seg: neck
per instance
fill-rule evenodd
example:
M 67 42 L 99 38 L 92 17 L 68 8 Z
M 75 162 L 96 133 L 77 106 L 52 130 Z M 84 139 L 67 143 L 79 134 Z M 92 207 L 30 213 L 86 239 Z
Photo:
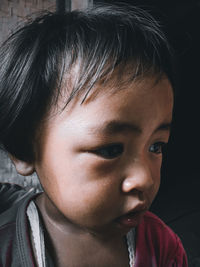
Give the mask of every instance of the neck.
M 80 227 L 74 225 L 70 222 L 61 214 L 57 210 L 53 204 L 49 200 L 45 194 L 42 194 L 36 198 L 36 203 L 41 213 L 44 225 L 46 229 L 47 233 L 45 238 L 49 239 L 48 245 L 48 249 L 53 256 L 56 266 L 62 267 L 66 266 L 67 261 L 69 266 L 99 266 L 99 262 L 102 262 L 102 259 L 105 259 L 105 264 L 100 265 L 103 266 L 118 266 L 118 264 L 116 265 L 116 258 L 120 262 L 121 266 L 127 266 L 128 259 L 128 255 L 126 242 L 126 238 L 121 236 L 116 235 L 108 238 L 102 236 L 80 228 Z M 83 265 L 83 259 L 85 259 L 85 263 Z

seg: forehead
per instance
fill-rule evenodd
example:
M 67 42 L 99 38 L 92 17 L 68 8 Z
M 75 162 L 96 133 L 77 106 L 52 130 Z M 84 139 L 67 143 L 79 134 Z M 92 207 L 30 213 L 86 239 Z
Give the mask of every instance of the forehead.
M 159 78 L 155 75 L 150 77 L 146 77 L 142 79 L 132 81 L 128 81 L 122 77 L 120 82 L 118 77 L 114 77 L 107 82 L 102 82 L 102 81 L 95 86 L 93 91 L 88 95 L 85 101 L 81 105 L 81 101 L 84 95 L 83 93 L 77 96 L 62 110 L 65 100 L 61 99 L 61 102 L 56 110 L 56 113 L 53 112 L 53 116 L 51 116 L 50 121 L 56 121 L 55 118 L 60 121 L 64 121 L 66 125 L 69 123 L 82 125 L 83 128 L 87 126 L 93 128 L 88 125 L 98 122 L 100 123 L 104 121 L 128 118 L 130 120 L 134 120 L 139 125 L 145 118 L 170 121 L 171 120 L 173 104 L 173 94 L 171 85 L 166 77 Z
M 101 110 L 101 106 L 105 110 L 106 106 L 112 111 L 112 108 L 117 109 L 124 109 L 128 111 L 128 105 L 130 110 L 135 111 L 137 110 L 142 113 L 145 109 L 154 110 L 156 105 L 157 108 L 164 109 L 169 108 L 170 111 L 173 104 L 173 91 L 171 85 L 169 81 L 166 77 L 149 76 L 139 79 L 131 80 L 125 79 L 122 75 L 121 80 L 114 79 L 105 84 L 99 84 L 94 88 L 94 92 L 89 95 L 86 100 L 82 105 L 86 107 L 98 105 Z
M 58 93 L 59 95 L 56 102 L 54 102 L 55 106 L 59 106 L 60 110 L 66 108 L 70 101 L 72 102 L 72 106 L 79 103 L 82 104 L 83 102 L 87 103 L 95 99 L 100 96 L 104 95 L 110 95 L 115 94 L 121 90 L 131 87 L 136 87 L 141 84 L 145 84 L 148 80 L 152 80 L 154 84 L 151 85 L 153 86 L 162 79 L 167 77 L 162 73 L 155 73 L 155 70 L 149 69 L 146 73 L 142 74 L 138 74 L 136 67 L 133 62 L 130 62 L 126 64 L 120 64 L 113 70 L 112 70 L 104 76 L 104 75 L 96 80 L 96 77 L 86 77 L 86 81 L 82 81 L 83 77 L 80 77 L 80 70 L 81 66 L 78 62 L 70 71 L 70 72 L 65 74 L 62 81 L 62 85 Z M 143 86 L 144 88 L 148 88 L 147 86 Z

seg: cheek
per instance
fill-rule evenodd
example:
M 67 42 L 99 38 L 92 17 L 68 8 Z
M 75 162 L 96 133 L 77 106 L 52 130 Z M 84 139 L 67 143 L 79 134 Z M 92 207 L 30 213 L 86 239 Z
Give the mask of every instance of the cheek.
M 82 166 L 81 171 L 78 178 L 78 183 L 80 195 L 80 199 L 81 207 L 94 215 L 100 213 L 104 214 L 109 213 L 113 210 L 114 207 L 119 206 L 116 203 L 120 204 L 120 190 L 121 180 L 120 173 L 117 169 L 114 163 L 104 163 L 98 160 L 94 160 L 93 164 L 89 159 L 88 163 L 84 161 L 86 163 Z
M 119 195 L 120 187 L 116 173 L 110 171 L 111 167 L 107 166 L 106 168 L 100 168 L 100 164 L 95 164 L 93 165 L 79 162 L 79 164 L 71 165 L 68 171 L 66 169 L 59 173 L 51 171 L 48 176 L 43 185 L 49 197 L 61 213 L 66 217 L 77 223 L 87 225 L 94 224 L 96 225 L 106 219 L 110 218 L 115 213 L 118 206 L 116 203 L 120 203 Z
M 104 223 L 114 216 L 116 213 L 116 204 L 119 199 L 116 192 L 117 190 L 111 184 L 107 184 L 100 182 L 92 182 L 79 187 L 77 190 L 70 190 L 70 188 L 64 192 L 64 191 L 58 193 L 63 198 L 55 199 L 54 200 L 58 208 L 63 215 L 75 223 L 81 225 L 88 227 L 96 226 Z

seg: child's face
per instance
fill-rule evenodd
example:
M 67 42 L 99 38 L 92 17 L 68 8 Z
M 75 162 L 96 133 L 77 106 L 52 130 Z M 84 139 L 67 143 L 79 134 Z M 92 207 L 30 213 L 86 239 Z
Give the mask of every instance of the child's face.
M 51 213 L 51 208 L 56 212 L 55 221 L 86 231 L 98 233 L 127 232 L 132 227 L 137 225 L 144 211 L 149 208 L 158 190 L 160 182 L 160 171 L 162 159 L 161 147 L 163 143 L 167 143 L 169 136 L 169 125 L 172 119 L 173 97 L 172 89 L 168 80 L 164 78 L 155 84 L 155 77 L 150 78 L 146 77 L 142 81 L 129 83 L 125 88 L 111 93 L 106 85 L 96 98 L 86 100 L 83 104 L 73 102 L 61 113 L 51 117 L 42 128 L 40 138 L 37 146 L 37 158 L 35 164 L 35 168 L 45 191 L 47 213 Z M 137 210 L 138 212 L 136 216 L 126 214 Z

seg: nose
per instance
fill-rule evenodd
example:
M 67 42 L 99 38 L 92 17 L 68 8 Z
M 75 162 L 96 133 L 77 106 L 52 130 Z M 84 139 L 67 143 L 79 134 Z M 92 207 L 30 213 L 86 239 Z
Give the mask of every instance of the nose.
M 138 162 L 133 164 L 132 165 L 130 169 L 129 167 L 129 170 L 122 184 L 122 191 L 126 193 L 133 191 L 131 190 L 136 190 L 142 192 L 143 192 L 147 191 L 153 187 L 154 183 L 154 179 L 153 179 L 151 171 L 148 165 L 143 162 Z

